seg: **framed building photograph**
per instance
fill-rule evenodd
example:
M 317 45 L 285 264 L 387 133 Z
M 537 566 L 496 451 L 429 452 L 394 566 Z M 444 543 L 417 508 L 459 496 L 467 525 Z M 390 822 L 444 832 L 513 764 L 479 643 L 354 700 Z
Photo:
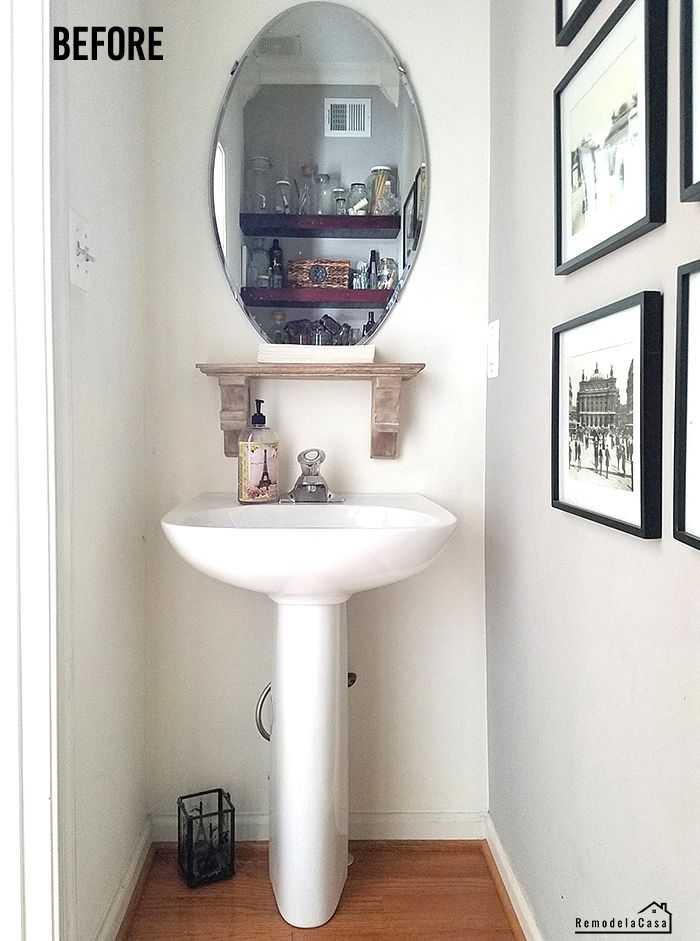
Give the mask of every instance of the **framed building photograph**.
M 700 259 L 678 269 L 675 426 L 674 459 L 674 538 L 700 550 Z
M 425 207 L 427 199 L 427 168 L 424 162 L 420 168 L 416 177 L 417 187 L 416 210 L 416 217 L 418 225 L 422 225 L 425 213 Z
M 700 0 L 681 0 L 681 195 L 681 201 L 700 201 Z
M 415 178 L 403 206 L 402 222 L 403 242 L 403 266 L 404 270 L 410 262 L 415 247 L 416 233 L 417 186 Z
M 556 274 L 567 275 L 666 222 L 667 0 L 623 0 L 555 90 Z
M 553 328 L 552 393 L 552 506 L 643 538 L 661 537 L 662 349 L 662 295 L 657 292 L 642 292 Z
M 555 0 L 556 40 L 556 46 L 567 46 L 576 35 L 594 10 L 599 4 L 601 0 Z

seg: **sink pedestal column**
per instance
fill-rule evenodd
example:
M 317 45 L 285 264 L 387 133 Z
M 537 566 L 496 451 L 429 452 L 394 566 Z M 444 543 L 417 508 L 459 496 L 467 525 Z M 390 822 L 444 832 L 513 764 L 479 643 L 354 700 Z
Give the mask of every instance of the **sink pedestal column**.
M 272 688 L 273 715 L 271 736 L 272 758 L 270 822 L 270 876 L 278 908 L 285 921 L 302 928 L 321 926 L 332 917 L 338 904 L 347 875 L 348 825 L 348 739 L 347 628 L 345 604 L 309 604 L 277 603 L 276 663 Z

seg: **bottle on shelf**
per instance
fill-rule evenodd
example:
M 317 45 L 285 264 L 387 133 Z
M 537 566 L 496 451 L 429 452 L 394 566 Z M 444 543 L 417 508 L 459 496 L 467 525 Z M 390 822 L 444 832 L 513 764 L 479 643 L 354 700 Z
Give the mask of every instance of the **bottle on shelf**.
M 269 252 L 270 276 L 270 287 L 274 289 L 281 289 L 284 285 L 284 268 L 283 253 L 278 239 L 274 239 Z
M 309 215 L 313 213 L 313 180 L 314 170 L 312 165 L 304 165 L 302 168 L 302 181 L 299 190 L 297 213 L 301 215 Z
M 287 336 L 285 332 L 285 320 L 286 320 L 284 312 L 280 310 L 273 311 L 273 340 L 275 344 L 285 344 L 287 341 Z
M 374 311 L 370 311 L 368 315 L 368 321 L 364 324 L 362 332 L 362 337 L 369 337 L 375 330 L 377 326 L 375 322 L 375 318 Z
M 333 318 L 330 315 L 326 314 L 320 318 L 320 322 L 332 337 L 333 343 L 337 344 L 337 339 L 342 329 L 340 324 Z
M 372 250 L 370 254 L 368 274 L 368 286 L 370 290 L 376 290 L 378 287 L 378 253 L 376 250 Z
M 397 284 L 398 278 L 398 267 L 396 261 L 392 258 L 381 258 L 379 263 L 378 276 L 378 281 L 377 285 L 378 289 L 393 290 Z

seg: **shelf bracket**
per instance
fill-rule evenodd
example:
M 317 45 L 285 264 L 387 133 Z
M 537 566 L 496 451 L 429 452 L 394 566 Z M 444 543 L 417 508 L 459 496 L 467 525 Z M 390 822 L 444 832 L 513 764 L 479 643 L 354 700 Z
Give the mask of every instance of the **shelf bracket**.
M 238 442 L 240 433 L 247 427 L 250 410 L 250 390 L 248 377 L 244 375 L 220 375 L 218 378 L 221 395 L 220 425 L 224 435 L 224 453 L 226 457 L 238 458 L 239 453 Z
M 371 414 L 371 458 L 396 459 L 398 448 L 400 399 L 403 380 L 399 377 L 376 377 L 371 380 L 372 393 Z

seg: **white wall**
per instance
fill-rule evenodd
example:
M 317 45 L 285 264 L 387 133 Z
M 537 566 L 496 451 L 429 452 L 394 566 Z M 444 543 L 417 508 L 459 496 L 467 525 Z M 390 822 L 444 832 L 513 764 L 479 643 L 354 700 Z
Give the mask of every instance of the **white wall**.
M 390 0 L 382 5 L 360 0 L 353 7 L 371 17 L 390 39 L 408 70 L 425 117 L 433 182 L 423 253 L 402 300 L 377 342 L 382 359 L 427 362 L 426 372 L 406 386 L 401 458 L 391 463 L 368 459 L 370 391 L 364 384 L 259 383 L 269 421 L 281 434 L 283 480 L 292 484 L 297 451 L 315 444 L 327 451 L 327 479 L 336 490 L 420 491 L 453 509 L 461 523 L 448 552 L 426 573 L 401 585 L 361 595 L 350 601 L 350 665 L 360 676 L 351 694 L 351 811 L 368 814 L 466 814 L 486 809 L 485 681 L 483 580 L 484 340 L 487 293 L 488 156 L 488 5 L 485 0 L 448 0 L 440 5 L 441 29 L 428 30 L 423 0 Z M 236 467 L 223 454 L 218 386 L 193 368 L 200 361 L 254 361 L 258 338 L 234 302 L 219 263 L 210 230 L 207 195 L 210 137 L 232 65 L 267 21 L 288 5 L 283 1 L 210 0 L 207 4 L 150 0 L 148 17 L 164 26 L 164 61 L 149 69 L 148 155 L 149 393 L 148 403 L 149 769 L 150 811 L 163 819 L 159 834 L 169 834 L 177 794 L 218 783 L 231 788 L 244 833 L 263 832 L 268 803 L 268 746 L 255 731 L 252 707 L 272 672 L 273 605 L 266 598 L 209 580 L 178 558 L 160 533 L 159 518 L 170 508 L 204 490 L 235 491 Z M 467 818 L 447 818 L 455 836 Z M 417 834 L 414 816 L 404 826 L 405 835 Z M 455 62 L 460 62 L 460 82 L 454 82 Z
M 492 145 L 491 318 L 501 317 L 501 375 L 489 384 L 487 471 L 487 619 L 489 680 L 490 808 L 496 826 L 548 941 L 572 937 L 574 917 L 636 911 L 652 900 L 666 901 L 674 916 L 673 937 L 688 941 L 700 933 L 698 878 L 700 739 L 699 637 L 700 555 L 672 538 L 672 427 L 676 266 L 700 256 L 700 207 L 678 201 L 678 66 L 679 2 L 671 0 L 669 31 L 669 199 L 668 224 L 566 278 L 553 276 L 552 90 L 617 4 L 605 0 L 569 49 L 554 47 L 554 12 L 551 0 L 496 0 L 492 5 Z M 643 289 L 662 290 L 665 296 L 664 467 L 663 541 L 647 542 L 550 508 L 550 358 L 552 326 Z
M 75 845 L 65 831 L 62 858 L 67 891 L 67 913 L 76 904 L 77 921 L 65 929 L 65 941 L 94 941 L 144 836 L 146 820 L 145 729 L 145 398 L 143 139 L 145 97 L 144 68 L 134 64 L 100 61 L 54 64 L 54 98 L 52 111 L 56 320 L 59 423 L 57 433 L 61 455 L 59 552 L 62 558 L 60 645 L 64 673 L 59 692 L 62 749 L 59 759 L 63 780 L 72 778 L 72 808 L 67 799 L 60 812 L 67 832 L 75 815 Z M 91 250 L 95 257 L 88 294 L 67 285 L 67 204 L 81 214 L 91 226 Z M 86 0 L 69 0 L 52 5 L 53 21 L 66 25 L 94 23 L 94 5 Z M 133 24 L 140 22 L 140 0 L 112 0 L 101 4 L 100 22 Z

